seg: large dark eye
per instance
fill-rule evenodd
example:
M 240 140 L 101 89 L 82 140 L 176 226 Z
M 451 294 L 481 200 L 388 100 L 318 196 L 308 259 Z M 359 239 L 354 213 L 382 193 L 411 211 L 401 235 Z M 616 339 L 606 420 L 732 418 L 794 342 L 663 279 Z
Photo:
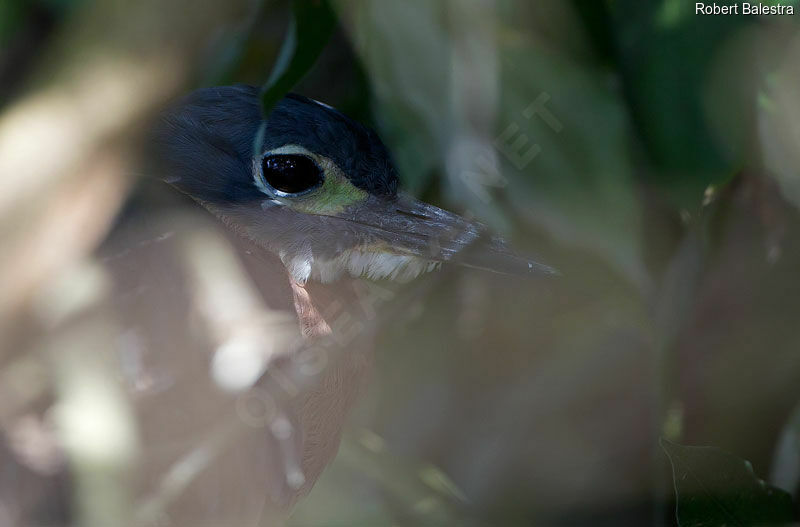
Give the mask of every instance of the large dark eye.
M 324 178 L 323 172 L 312 159 L 304 155 L 288 154 L 276 154 L 265 157 L 262 162 L 262 167 L 264 180 L 280 195 L 294 195 L 306 192 L 322 184 Z

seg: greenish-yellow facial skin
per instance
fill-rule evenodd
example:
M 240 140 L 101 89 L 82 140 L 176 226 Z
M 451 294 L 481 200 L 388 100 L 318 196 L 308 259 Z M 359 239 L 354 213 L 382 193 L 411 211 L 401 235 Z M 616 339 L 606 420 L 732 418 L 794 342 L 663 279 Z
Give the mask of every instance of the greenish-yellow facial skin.
M 296 211 L 309 214 L 336 216 L 344 212 L 348 207 L 365 201 L 368 196 L 367 192 L 354 186 L 346 177 L 336 164 L 327 158 L 311 152 L 299 145 L 286 145 L 270 151 L 265 154 L 297 154 L 306 156 L 314 160 L 324 173 L 324 180 L 321 186 L 302 196 L 292 197 L 283 197 L 273 196 L 274 199 Z M 272 195 L 260 172 L 256 170 L 254 175 L 256 184 L 265 194 Z

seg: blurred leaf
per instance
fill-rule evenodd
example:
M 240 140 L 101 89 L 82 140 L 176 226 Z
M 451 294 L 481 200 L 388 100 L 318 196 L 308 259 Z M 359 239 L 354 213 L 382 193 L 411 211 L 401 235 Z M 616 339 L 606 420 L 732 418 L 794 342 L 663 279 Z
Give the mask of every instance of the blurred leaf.
M 0 45 L 4 46 L 13 34 L 19 27 L 25 14 L 25 7 L 24 2 L 9 0 L 0 3 Z M 0 54 L 1 59 L 4 54 Z
M 648 281 L 641 257 L 641 211 L 634 192 L 632 163 L 630 156 L 630 129 L 621 98 L 609 85 L 602 73 L 584 67 L 561 54 L 554 53 L 537 42 L 524 41 L 504 48 L 502 115 L 496 142 L 505 163 L 504 173 L 515 192 L 508 193 L 508 198 L 520 215 L 544 227 L 552 234 L 570 244 L 596 251 L 634 283 L 642 285 Z
M 448 73 L 450 69 L 450 58 L 446 30 L 441 21 L 444 3 L 412 1 L 406 2 L 340 2 L 336 3 L 343 17 L 349 17 L 351 24 L 346 24 L 352 35 L 353 44 L 367 71 L 376 101 L 375 111 L 382 138 L 390 148 L 405 188 L 414 193 L 419 193 L 427 185 L 439 153 L 446 147 L 443 143 L 449 122 L 449 97 Z
M 345 433 L 336 459 L 321 477 L 311 492 L 310 499 L 299 503 L 287 525 L 302 527 L 313 525 L 451 525 L 470 526 L 475 524 L 465 513 L 464 503 L 468 501 L 463 493 L 442 470 L 431 465 L 419 466 L 419 460 L 402 458 L 386 447 L 382 438 L 367 430 L 360 430 L 355 433 Z M 360 500 L 357 506 L 353 506 L 353 488 L 360 489 L 367 499 Z M 370 487 L 376 495 L 366 492 Z
M 227 85 L 235 82 L 237 72 L 251 42 L 253 35 L 253 30 L 261 20 L 259 9 L 255 8 L 253 13 L 248 18 L 248 22 L 222 33 L 211 48 L 215 50 L 205 67 L 202 75 L 201 86 L 207 86 Z
M 269 78 L 263 88 L 262 99 L 262 111 L 266 116 L 272 108 L 311 68 L 328 41 L 336 24 L 336 16 L 327 0 L 293 0 L 292 5 L 292 16 L 287 35 Z
M 771 472 L 771 480 L 781 487 L 789 490 L 796 497 L 800 487 L 800 406 L 797 406 L 792 413 L 780 436 L 775 452 Z
M 80 6 L 84 0 L 3 0 L 0 4 L 0 47 L 0 63 L 3 59 L 3 55 L 9 50 L 4 47 L 18 33 L 26 31 L 48 29 L 52 21 L 57 22 L 67 18 L 71 12 Z
M 420 469 L 419 472 L 420 479 L 426 483 L 430 487 L 440 493 L 463 502 L 469 501 L 463 491 L 455 484 L 450 477 L 437 467 L 430 465 Z
M 796 34 L 792 40 L 783 44 L 782 49 L 777 55 L 783 59 L 779 67 L 769 75 L 763 89 L 759 94 L 758 117 L 759 140 L 763 154 L 763 160 L 766 167 L 778 182 L 784 197 L 792 202 L 795 206 L 800 207 L 800 63 L 797 59 L 800 55 L 800 34 Z
M 627 278 L 640 285 L 648 281 L 641 257 L 641 212 L 636 200 L 630 151 L 630 128 L 623 99 L 605 73 L 575 58 L 589 56 L 587 43 L 573 35 L 581 33 L 580 19 L 565 3 L 552 0 L 535 4 L 517 2 L 495 5 L 481 2 L 378 2 L 340 3 L 354 35 L 353 40 L 373 83 L 382 136 L 393 152 L 403 181 L 414 191 L 422 190 L 430 173 L 446 173 L 443 189 L 451 206 L 469 211 L 498 230 L 508 229 L 514 219 L 542 228 L 555 238 L 599 253 Z M 458 20 L 481 22 L 467 26 Z
M 641 2 L 634 0 L 609 2 L 617 42 L 618 60 L 633 116 L 655 169 L 647 173 L 670 194 L 678 206 L 694 208 L 700 204 L 705 188 L 729 180 L 741 163 L 740 154 L 746 150 L 724 146 L 709 127 L 704 99 L 706 79 L 721 46 L 726 40 L 748 24 L 751 17 L 731 16 L 699 16 L 694 14 L 695 2 L 684 0 L 667 0 L 663 2 Z M 728 101 L 726 108 L 737 108 L 732 125 L 744 126 L 749 112 L 735 101 L 735 90 L 715 92 L 715 97 Z
M 613 60 L 614 52 L 614 38 L 612 32 L 613 25 L 609 21 L 609 10 L 606 2 L 594 0 L 571 0 L 576 11 L 581 18 L 591 39 L 596 54 L 605 61 L 609 61 Z
M 672 463 L 677 503 L 677 519 L 680 527 L 724 526 L 780 525 L 792 522 L 794 514 L 791 497 L 784 491 L 766 484 L 755 475 L 750 463 L 716 448 L 683 446 L 661 439 L 661 445 Z

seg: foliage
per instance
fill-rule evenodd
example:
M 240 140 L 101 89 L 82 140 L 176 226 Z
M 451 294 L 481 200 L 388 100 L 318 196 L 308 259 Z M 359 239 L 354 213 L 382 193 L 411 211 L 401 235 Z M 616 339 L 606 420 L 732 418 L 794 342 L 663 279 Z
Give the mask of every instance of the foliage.
M 160 303 L 137 314 L 167 331 L 166 314 L 185 316 L 193 346 L 210 332 L 203 312 L 217 306 L 226 321 L 225 295 L 255 289 L 242 277 L 263 266 L 219 243 L 174 243 L 171 220 L 186 203 L 161 196 L 138 177 L 137 153 L 144 130 L 167 101 L 200 85 L 241 82 L 261 85 L 264 115 L 289 90 L 309 95 L 373 126 L 391 151 L 405 191 L 480 220 L 563 273 L 561 281 L 544 283 L 449 269 L 393 290 L 369 333 L 379 350 L 374 379 L 343 438 L 339 456 L 295 512 L 288 525 L 633 525 L 674 520 L 673 496 L 658 437 L 714 446 L 701 448 L 662 442 L 672 464 L 680 526 L 780 524 L 798 518 L 789 494 L 756 478 L 772 466 L 771 480 L 796 495 L 800 485 L 797 403 L 800 398 L 800 344 L 795 314 L 800 312 L 800 69 L 800 14 L 790 17 L 699 16 L 690 1 L 580 0 L 440 0 L 309 0 L 158 3 L 91 0 L 10 1 L 0 4 L 0 168 L 3 178 L 0 271 L 0 428 L 3 432 L 0 512 L 34 509 L 50 524 L 66 509 L 47 492 L 52 488 L 98 526 L 133 509 L 159 525 L 170 506 L 194 512 L 182 503 L 228 436 L 215 420 L 214 392 L 189 391 L 158 407 L 158 426 L 147 428 L 137 421 L 140 401 L 207 376 L 206 354 L 185 351 L 168 336 L 160 347 L 138 333 L 140 320 L 116 319 L 115 309 L 140 293 L 154 275 Z M 86 441 L 61 442 L 49 423 L 67 416 L 67 425 L 104 410 L 125 456 L 86 463 Z M 258 480 L 245 481 L 232 465 L 230 479 L 211 488 L 213 499 L 188 503 L 213 509 L 240 497 L 240 486 L 262 498 Z M 218 294 L 182 302 L 172 289 L 197 281 Z M 155 374 L 130 350 L 157 349 Z M 137 265 L 103 254 L 110 247 L 140 256 Z M 180 428 L 184 419 L 193 426 L 180 441 L 159 433 Z M 146 463 L 169 457 L 179 460 L 159 473 Z M 215 228 L 194 217 L 186 224 L 211 232 Z M 130 482 L 144 480 L 144 506 Z M 132 396 L 121 385 L 133 377 Z
M 677 517 L 680 527 L 699 527 L 713 525 L 747 526 L 754 525 L 787 525 L 795 519 L 791 496 L 784 491 L 771 486 L 756 477 L 750 463 L 713 447 L 689 447 L 662 440 L 661 445 L 669 457 L 672 464 L 677 502 Z

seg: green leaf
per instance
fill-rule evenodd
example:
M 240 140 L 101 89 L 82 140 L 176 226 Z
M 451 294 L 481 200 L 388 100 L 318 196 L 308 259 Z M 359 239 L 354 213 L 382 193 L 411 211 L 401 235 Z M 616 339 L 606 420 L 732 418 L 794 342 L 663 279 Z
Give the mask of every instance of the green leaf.
M 794 493 L 800 492 L 800 406 L 797 406 L 790 416 L 780 435 L 775 451 L 771 471 L 771 479 L 778 485 Z
M 776 50 L 774 54 L 781 59 L 780 64 L 771 71 L 758 98 L 758 132 L 764 165 L 777 181 L 784 197 L 793 203 L 796 207 L 800 207 L 800 134 L 800 103 L 797 96 L 797 88 L 800 81 L 800 68 L 795 58 L 800 50 L 800 39 L 796 35 L 791 41 L 783 43 L 783 49 Z
M 692 210 L 700 206 L 705 189 L 710 185 L 720 185 L 730 180 L 743 164 L 749 138 L 731 132 L 750 129 L 751 114 L 746 83 L 733 82 L 731 78 L 709 95 L 708 87 L 723 50 L 733 37 L 751 24 L 751 17 L 731 16 L 699 16 L 694 13 L 695 3 L 687 0 L 666 0 L 662 2 L 642 2 L 635 0 L 622 0 L 608 3 L 617 45 L 617 60 L 632 116 L 652 164 L 652 169 L 641 174 L 661 187 L 677 206 Z M 728 1 L 717 1 L 721 5 L 733 4 Z
M 510 44 L 503 48 L 505 62 L 502 71 L 501 113 L 496 141 L 509 183 L 516 190 L 508 195 L 508 201 L 516 211 L 532 223 L 543 225 L 555 236 L 572 244 L 592 250 L 603 256 L 635 284 L 643 286 L 650 281 L 642 262 L 641 210 L 634 191 L 634 172 L 630 155 L 630 128 L 622 101 L 599 73 L 578 63 L 561 53 L 549 52 L 537 42 L 521 40 L 517 45 Z M 541 112 L 531 112 L 539 104 Z M 515 146 L 524 140 L 528 141 L 520 147 Z M 519 157 L 530 157 L 530 163 Z
M 334 30 L 337 19 L 335 13 L 327 0 L 293 0 L 292 5 L 292 16 L 287 35 L 275 64 L 262 92 L 262 109 L 264 116 L 268 115 L 275 104 L 309 71 L 324 48 Z
M 783 525 L 793 521 L 793 504 L 789 494 L 780 489 L 769 485 L 755 475 L 750 463 L 714 447 L 700 447 L 682 446 L 663 439 L 659 442 L 667 454 L 672 464 L 677 504 L 676 513 L 679 527 L 696 527 L 729 526 L 744 527 L 758 525 Z
M 580 25 L 565 23 L 554 40 L 549 19 L 566 20 L 565 2 L 557 0 L 532 3 L 434 2 L 420 0 L 399 2 L 340 2 L 341 12 L 372 83 L 381 135 L 391 150 L 405 186 L 413 192 L 425 190 L 432 175 L 443 174 L 442 189 L 447 206 L 469 212 L 507 235 L 515 224 L 539 227 L 558 240 L 599 253 L 634 283 L 644 286 L 650 280 L 642 260 L 641 209 L 636 199 L 629 124 L 623 97 L 609 85 L 608 73 L 575 58 L 573 50 L 584 42 Z

